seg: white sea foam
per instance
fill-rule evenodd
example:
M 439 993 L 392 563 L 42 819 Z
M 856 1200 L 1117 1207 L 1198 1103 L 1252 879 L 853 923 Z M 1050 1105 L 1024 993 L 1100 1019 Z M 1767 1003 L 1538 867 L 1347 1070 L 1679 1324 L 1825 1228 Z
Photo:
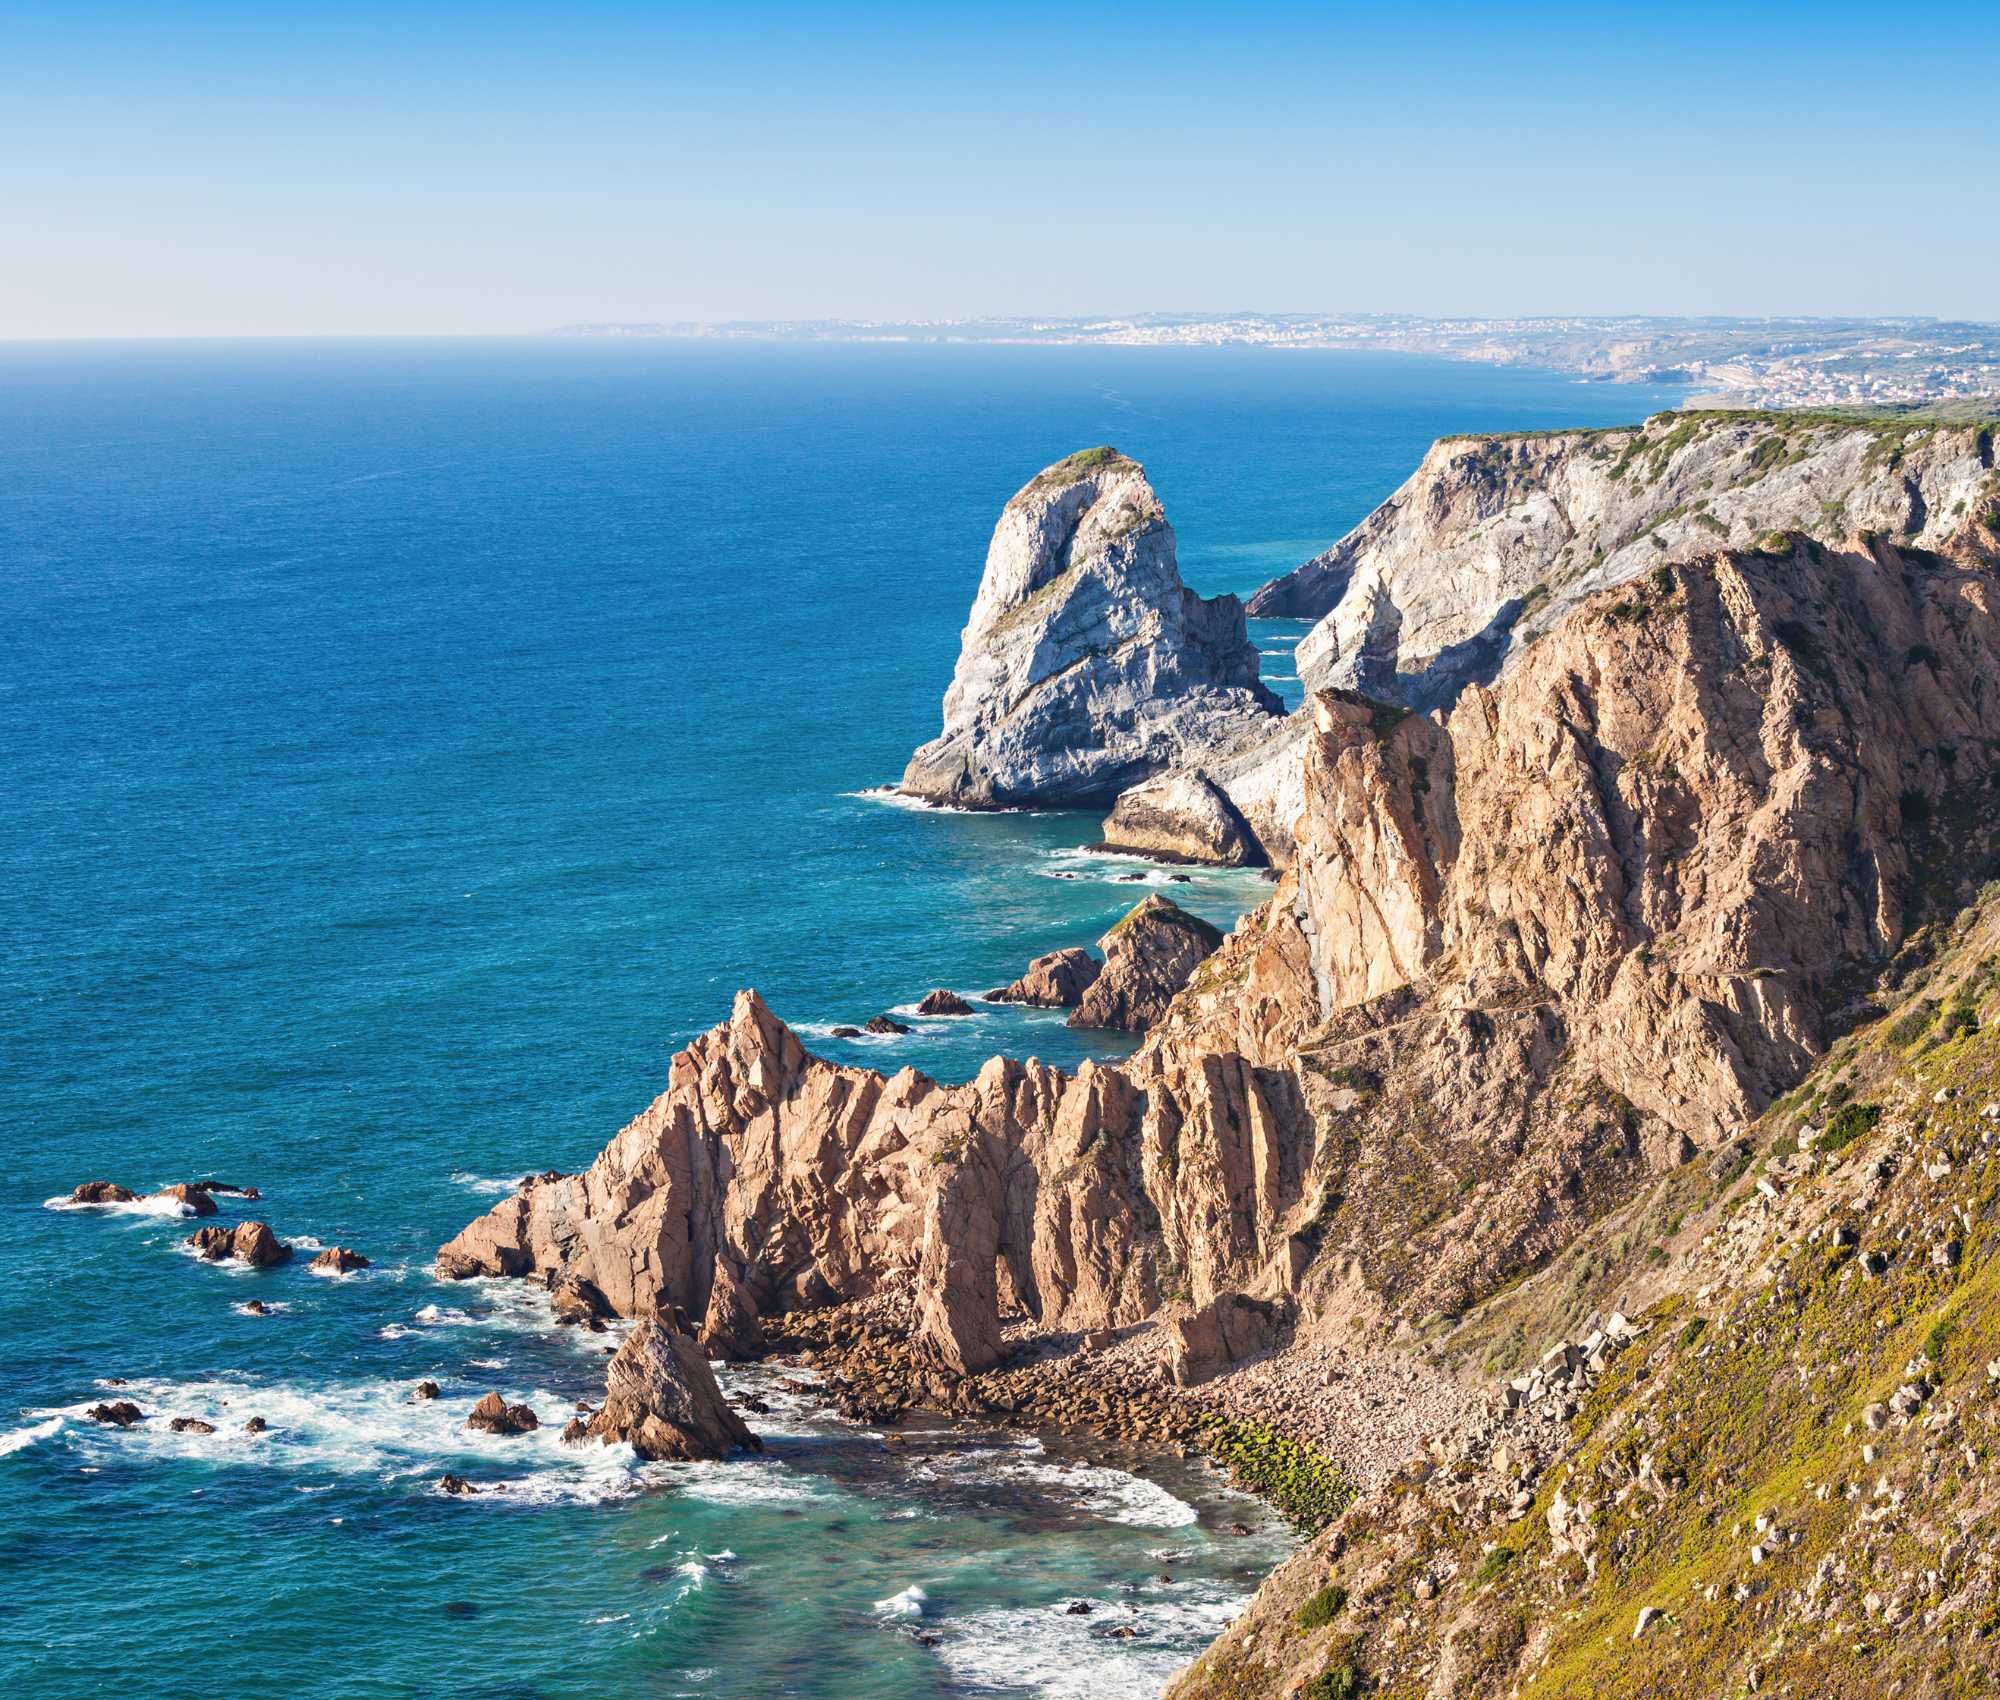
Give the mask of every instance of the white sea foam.
M 943 1619 L 938 1653 L 960 1686 L 970 1690 L 1029 1691 L 1048 1700 L 1099 1700 L 1160 1691 L 1174 1671 L 1222 1631 L 1242 1607 L 1242 1598 L 1206 1587 L 1185 1599 L 1148 1599 L 1135 1611 L 1114 1613 L 1109 1609 L 1072 1617 L 1059 1605 L 1025 1620 L 1017 1608 L 996 1608 Z M 1125 1623 L 1140 1632 L 1134 1639 L 1115 1638 L 1107 1631 Z
M 119 1392 L 149 1414 L 131 1429 L 78 1429 L 93 1447 L 121 1447 L 143 1456 L 260 1464 L 315 1476 L 368 1476 L 417 1488 L 448 1470 L 468 1477 L 481 1491 L 461 1502 L 475 1507 L 490 1498 L 519 1503 L 591 1503 L 633 1495 L 669 1467 L 642 1464 L 628 1446 L 565 1447 L 556 1421 L 520 1436 L 492 1436 L 464 1429 L 464 1415 L 483 1387 L 456 1387 L 439 1400 L 413 1400 L 407 1381 L 370 1380 L 316 1385 L 228 1380 L 135 1379 Z M 505 1396 L 521 1399 L 548 1418 L 566 1410 L 570 1401 L 543 1388 Z M 175 1416 L 191 1416 L 215 1425 L 214 1434 L 174 1433 L 168 1423 Z M 81 1417 L 87 1405 L 25 1414 L 44 1419 Z M 246 1435 L 242 1424 L 254 1414 L 270 1425 L 262 1435 Z
M 52 1210 L 97 1212 L 102 1214 L 176 1219 L 194 1217 L 196 1210 L 177 1199 L 163 1194 L 150 1194 L 127 1201 L 96 1203 L 78 1202 L 65 1195 L 44 1200 L 44 1208 Z
M 924 1604 L 928 1597 L 925 1590 L 920 1586 L 912 1584 L 889 1597 L 875 1602 L 874 1609 L 877 1614 L 887 1617 L 917 1617 L 922 1615 Z
M 24 1449 L 61 1431 L 65 1425 L 65 1415 L 55 1415 L 37 1423 L 0 1435 L 0 1456 L 5 1456 Z
M 846 797 L 904 809 L 932 813 L 971 815 L 992 814 L 1024 814 L 1033 815 L 1052 812 L 1030 807 L 988 808 L 971 808 L 960 805 L 926 800 L 909 795 L 890 784 L 841 794 Z
M 281 1301 L 264 1301 L 264 1312 L 250 1310 L 248 1301 L 231 1306 L 232 1310 L 239 1314 L 253 1317 L 273 1313 L 282 1313 L 292 1308 L 289 1303 Z
M 947 1474 L 1023 1482 L 1069 1504 L 1075 1510 L 1104 1522 L 1165 1530 L 1187 1527 L 1198 1522 L 1198 1510 L 1149 1479 L 1103 1465 L 1051 1463 L 1023 1449 L 1012 1451 L 980 1450 L 939 1456 L 936 1462 Z
M 459 1170 L 449 1177 L 452 1182 L 474 1193 L 489 1196 L 507 1196 L 519 1191 L 522 1177 L 485 1177 Z

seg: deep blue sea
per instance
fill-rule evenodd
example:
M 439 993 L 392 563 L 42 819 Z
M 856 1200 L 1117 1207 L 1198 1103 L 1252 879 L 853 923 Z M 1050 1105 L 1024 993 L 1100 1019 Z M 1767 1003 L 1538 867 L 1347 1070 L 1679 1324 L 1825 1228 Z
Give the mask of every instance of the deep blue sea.
M 1438 433 L 1633 419 L 1675 397 L 1528 372 L 1336 353 L 515 341 L 0 347 L 0 1574 L 0 1689 L 45 1697 L 247 1691 L 320 1696 L 1093 1696 L 1149 1693 L 1229 1618 L 1287 1542 L 1256 1508 L 1175 1459 L 1136 1474 L 1082 1447 L 938 1427 L 899 1449 L 746 1371 L 776 1402 L 761 1460 L 641 1470 L 615 1451 L 562 1452 L 555 1423 L 601 1385 L 602 1339 L 559 1333 L 519 1287 L 434 1282 L 430 1252 L 527 1169 L 579 1167 L 664 1085 L 669 1055 L 751 984 L 829 1055 L 963 1079 L 1001 1048 L 1074 1063 L 1085 1043 L 1052 1018 L 998 1011 L 859 1046 L 821 1036 L 941 986 L 983 991 L 1047 948 L 1092 940 L 1165 871 L 1083 855 L 1095 817 L 921 812 L 866 798 L 932 733 L 997 510 L 1044 463 L 1110 441 L 1148 466 L 1199 591 L 1246 590 L 1328 544 L 1399 483 Z M 261 1186 L 256 1207 L 303 1255 L 268 1274 L 202 1265 L 180 1251 L 189 1223 L 148 1213 L 46 1207 L 85 1178 L 144 1188 L 205 1176 Z M 456 1425 L 489 1386 L 557 1420 L 529 1440 L 475 1440 Z M 1202 876 L 1173 894 L 1225 924 L 1266 889 L 1243 874 Z M 127 1433 L 80 1420 L 116 1376 L 152 1419 Z M 1256 627 L 1268 677 L 1293 701 L 1293 624 Z M 311 1248 L 340 1242 L 375 1260 L 346 1281 L 306 1274 Z M 431 1490 L 446 1468 L 489 1485 L 469 1500 Z M 216 1422 L 212 1438 L 168 1432 L 174 1414 Z M 420 1376 L 444 1384 L 434 1406 L 406 1398 Z

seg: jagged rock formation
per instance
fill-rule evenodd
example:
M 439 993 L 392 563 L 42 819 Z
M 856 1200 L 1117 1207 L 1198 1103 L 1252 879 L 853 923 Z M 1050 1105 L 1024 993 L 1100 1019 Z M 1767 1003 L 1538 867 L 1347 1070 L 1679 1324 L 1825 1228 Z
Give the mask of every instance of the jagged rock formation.
M 1047 1008 L 1075 1008 L 1103 965 L 1082 948 L 1068 947 L 1036 957 L 1016 981 L 986 994 L 987 1001 Z
M 1106 448 L 1084 451 L 1043 471 L 1008 502 L 996 529 L 944 708 L 943 732 L 913 755 L 900 786 L 910 796 L 968 807 L 1107 805 L 1124 789 L 1208 752 L 1233 748 L 1282 711 L 1277 698 L 1258 680 L 1258 661 L 1236 597 L 1200 598 L 1182 585 L 1172 531 L 1139 465 Z
M 1467 680 L 1491 681 L 1504 661 L 1594 593 L 1722 547 L 1744 552 L 1773 531 L 1788 530 L 1836 549 L 1876 536 L 1908 550 L 1963 554 L 1968 538 L 2000 524 L 1991 430 L 1979 426 L 1764 413 L 1662 414 L 1639 428 L 1442 439 L 1394 495 L 1330 550 L 1260 590 L 1248 604 L 1252 615 L 1321 618 L 1298 650 L 1301 678 L 1427 708 L 1448 705 Z
M 1102 970 L 1084 991 L 1067 1024 L 1073 1027 L 1144 1032 L 1164 1011 L 1201 963 L 1221 945 L 1223 936 L 1216 928 L 1157 894 L 1149 895 L 1098 941 L 1105 958 Z
M 497 1391 L 490 1391 L 477 1401 L 465 1420 L 464 1426 L 468 1429 L 500 1436 L 516 1436 L 536 1430 L 540 1426 L 538 1417 L 532 1408 L 524 1403 L 509 1405 Z
M 134 1201 L 137 1195 L 129 1189 L 108 1180 L 97 1180 L 77 1184 L 67 1199 L 72 1204 L 97 1205 Z
M 281 1241 L 266 1222 L 250 1221 L 228 1228 L 213 1226 L 197 1229 L 186 1242 L 206 1261 L 217 1262 L 233 1259 L 255 1267 L 271 1267 L 289 1260 L 293 1254 L 292 1246 Z
M 651 1315 L 641 1320 L 610 1361 L 605 1402 L 589 1421 L 586 1432 L 607 1443 L 628 1442 L 641 1457 L 651 1460 L 720 1459 L 736 1448 L 758 1450 L 761 1444 L 724 1400 L 705 1356 L 694 1340 Z

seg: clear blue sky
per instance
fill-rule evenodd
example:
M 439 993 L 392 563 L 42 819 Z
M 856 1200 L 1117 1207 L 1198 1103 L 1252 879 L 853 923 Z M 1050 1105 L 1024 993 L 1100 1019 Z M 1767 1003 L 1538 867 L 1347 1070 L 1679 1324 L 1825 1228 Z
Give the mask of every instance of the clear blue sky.
M 893 6 L 621 5 L 107 5 L 47 0 L 0 12 L 0 337 L 514 331 L 575 321 L 1086 313 L 1151 309 L 1406 310 L 1428 313 L 1920 313 L 2000 319 L 2000 7 L 1716 7 Z

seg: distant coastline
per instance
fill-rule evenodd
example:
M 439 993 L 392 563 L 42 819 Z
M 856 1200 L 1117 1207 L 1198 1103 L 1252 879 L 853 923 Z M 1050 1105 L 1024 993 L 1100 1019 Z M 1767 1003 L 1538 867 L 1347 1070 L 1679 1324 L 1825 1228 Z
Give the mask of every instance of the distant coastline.
M 1421 354 L 1487 364 L 1534 366 L 1610 383 L 1684 383 L 1700 391 L 1704 404 L 1769 408 L 1840 406 L 1903 407 L 2000 395 L 2000 324 L 1923 318 L 1846 318 L 1506 317 L 1439 319 L 1389 314 L 1154 313 L 1096 318 L 1021 317 L 915 321 L 826 319 L 822 320 L 571 324 L 553 334 L 576 337 L 731 341 L 898 342 L 1166 347 L 1255 347 Z

